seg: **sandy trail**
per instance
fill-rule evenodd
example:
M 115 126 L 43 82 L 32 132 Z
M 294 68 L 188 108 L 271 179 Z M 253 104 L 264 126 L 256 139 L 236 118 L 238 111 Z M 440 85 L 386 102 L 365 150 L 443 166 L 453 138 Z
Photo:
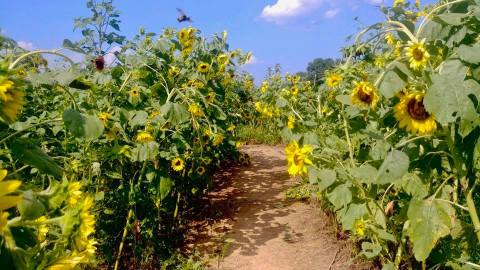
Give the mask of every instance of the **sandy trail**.
M 286 164 L 283 147 L 265 146 L 245 146 L 242 150 L 251 156 L 252 162 L 251 166 L 231 168 L 219 174 L 220 180 L 224 179 L 227 184 L 209 195 L 211 202 L 212 209 L 216 209 L 218 217 L 202 230 L 195 235 L 190 247 L 211 258 L 211 269 L 234 270 L 278 270 L 343 269 L 362 269 L 349 264 L 350 250 L 349 245 L 344 241 L 338 241 L 327 218 L 315 203 L 301 202 L 288 202 L 285 198 L 283 192 L 298 182 L 286 173 Z

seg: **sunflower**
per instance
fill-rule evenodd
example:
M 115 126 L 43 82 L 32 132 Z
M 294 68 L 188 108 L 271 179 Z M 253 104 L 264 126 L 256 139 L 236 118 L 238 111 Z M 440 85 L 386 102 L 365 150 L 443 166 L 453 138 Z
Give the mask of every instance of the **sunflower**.
M 136 87 L 134 88 L 130 91 L 130 95 L 133 97 L 138 97 L 140 95 L 140 91 L 138 87 L 137 89 Z
M 180 73 L 180 72 L 179 68 L 175 67 L 176 66 L 171 66 L 168 71 L 168 76 L 169 78 L 173 78 L 179 75 Z
M 378 102 L 379 98 L 374 86 L 370 83 L 365 81 L 361 82 L 354 82 L 355 87 L 351 94 L 351 99 L 352 103 L 360 107 L 366 108 L 371 107 L 369 108 L 374 108 Z
M 197 66 L 197 70 L 202 73 L 207 73 L 209 71 L 210 65 L 208 63 L 202 62 Z
M 136 142 L 141 143 L 146 143 L 154 141 L 154 137 L 148 132 L 146 131 L 142 131 L 138 133 L 136 138 Z
M 107 112 L 103 112 L 99 114 L 98 117 L 105 125 L 111 117 L 111 114 Z
M 16 88 L 15 83 L 7 78 L 3 77 L 0 77 L 0 120 L 2 117 L 4 121 L 9 122 L 13 122 L 16 120 L 17 116 L 22 109 L 23 105 L 23 101 L 24 93 Z
M 424 94 L 419 92 L 413 92 L 404 95 L 400 97 L 400 101 L 395 107 L 395 117 L 399 122 L 399 126 L 406 129 L 409 132 L 413 133 L 417 133 L 421 135 L 430 134 L 434 132 L 437 127 L 436 122 L 434 116 L 428 113 L 425 108 L 423 102 Z
M 205 167 L 201 166 L 196 169 L 196 173 L 201 176 L 206 172 L 206 171 Z
M 198 104 L 194 103 L 193 103 L 189 105 L 188 110 L 193 116 L 200 117 L 204 115 L 204 114 L 201 108 Z
M 218 62 L 220 66 L 226 66 L 224 65 L 228 64 L 229 59 L 228 55 L 224 54 L 219 54 L 221 55 L 217 56 L 217 62 Z
M 394 35 L 390 32 L 385 35 L 385 39 L 388 45 L 395 45 L 396 43 L 396 39 Z
M 184 160 L 178 157 L 176 158 L 174 158 L 171 162 L 171 167 L 173 170 L 178 172 L 183 170 L 185 167 Z
M 0 211 L 0 236 L 2 235 L 3 231 L 6 226 L 8 222 L 8 218 L 9 214 L 8 212 L 4 212 Z
M 268 90 L 268 82 L 264 81 L 263 83 L 262 81 L 262 84 L 260 88 L 260 90 L 262 93 L 266 93 Z
M 39 242 L 44 242 L 46 239 L 47 234 L 49 230 L 49 229 L 46 223 L 47 219 L 46 216 L 41 216 L 35 220 L 38 224 L 38 231 L 37 238 Z
M 400 7 L 405 5 L 405 0 L 395 0 L 393 4 L 394 9 L 395 8 Z
M 289 115 L 288 118 L 287 128 L 289 129 L 293 129 L 295 125 L 296 120 L 294 116 L 293 115 Z
M 357 219 L 355 222 L 354 226 L 355 232 L 358 236 L 363 236 L 365 235 L 366 225 L 363 219 Z
M 290 90 L 291 95 L 293 96 L 297 96 L 299 92 L 299 88 L 297 86 L 293 86 Z
M 99 56 L 97 57 L 92 61 L 94 65 L 96 70 L 99 71 L 103 71 L 103 70 L 105 67 L 105 60 L 103 56 Z
M 21 201 L 22 197 L 21 195 L 7 195 L 14 192 L 19 188 L 21 184 L 21 180 L 12 180 L 4 181 L 8 173 L 7 170 L 1 169 L 0 172 L 0 212 L 15 206 Z
M 335 73 L 331 73 L 329 74 L 328 74 L 325 82 L 327 86 L 327 87 L 331 88 L 335 88 L 336 87 L 341 83 L 342 79 L 342 78 L 339 74 Z
M 215 101 L 216 93 L 212 91 L 208 93 L 206 97 L 208 103 L 213 103 Z
M 423 41 L 417 42 L 411 42 L 411 41 L 407 44 L 409 45 L 406 49 L 406 54 L 408 58 L 409 56 L 410 67 L 415 70 L 421 70 L 425 68 L 430 57 L 430 55 L 427 50 L 425 46 L 425 39 L 421 40 Z
M 223 142 L 224 138 L 225 137 L 221 134 L 215 134 L 213 140 L 213 146 L 217 146 L 221 144 Z
M 312 163 L 308 156 L 309 156 L 313 149 L 311 145 L 303 145 L 301 148 L 296 141 L 291 141 L 293 142 L 289 143 L 285 149 L 285 151 L 287 158 L 288 166 L 288 170 L 289 174 L 293 176 L 297 175 L 301 176 L 307 174 L 307 169 L 306 165 L 311 165 Z
M 81 189 L 82 186 L 80 182 L 70 182 L 68 186 L 68 204 L 71 206 L 75 206 L 81 198 L 83 193 L 80 189 Z
M 95 216 L 90 212 L 94 202 L 92 196 L 87 196 L 83 202 L 81 211 L 79 215 L 80 217 L 80 224 L 78 232 L 74 240 L 75 242 L 75 252 L 79 252 L 87 258 L 92 257 L 95 253 L 96 248 L 95 246 L 96 242 L 95 239 L 89 237 L 95 232 L 95 222 L 96 224 Z

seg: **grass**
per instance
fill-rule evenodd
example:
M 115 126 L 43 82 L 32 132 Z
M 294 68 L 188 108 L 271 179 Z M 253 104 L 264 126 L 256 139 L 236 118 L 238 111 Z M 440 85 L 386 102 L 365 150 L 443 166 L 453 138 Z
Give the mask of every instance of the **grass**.
M 248 144 L 257 144 L 276 145 L 282 143 L 282 141 L 278 128 L 272 125 L 258 125 L 248 124 L 250 125 L 239 126 L 237 132 L 237 136 L 239 140 Z

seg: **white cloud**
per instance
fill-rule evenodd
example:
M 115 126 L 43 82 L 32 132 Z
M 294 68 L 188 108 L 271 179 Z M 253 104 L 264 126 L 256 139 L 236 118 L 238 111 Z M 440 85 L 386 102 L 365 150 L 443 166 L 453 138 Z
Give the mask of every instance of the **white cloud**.
M 324 13 L 324 17 L 327 18 L 333 18 L 337 16 L 339 14 L 340 10 L 339 8 L 336 8 L 328 10 Z
M 22 41 L 18 41 L 17 43 L 19 47 L 20 47 L 26 50 L 30 51 L 35 49 L 35 47 L 32 42 Z
M 115 54 L 113 53 L 118 52 L 122 51 L 121 50 L 121 47 L 117 46 L 113 46 L 109 51 L 104 57 L 105 63 L 106 65 L 110 65 L 115 62 L 116 58 Z
M 277 0 L 276 4 L 265 6 L 262 12 L 261 17 L 266 20 L 278 23 L 283 23 L 287 19 L 295 17 L 306 13 L 318 7 L 322 4 L 323 0 Z

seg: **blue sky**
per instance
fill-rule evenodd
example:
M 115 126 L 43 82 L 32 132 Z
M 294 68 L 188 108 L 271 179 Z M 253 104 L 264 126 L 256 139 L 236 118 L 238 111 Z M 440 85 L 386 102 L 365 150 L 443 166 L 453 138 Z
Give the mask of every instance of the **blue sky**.
M 162 28 L 171 26 L 178 27 L 187 25 L 179 25 L 176 21 L 176 8 L 180 6 L 193 20 L 193 25 L 207 35 L 227 30 L 229 34 L 229 41 L 231 48 L 241 48 L 245 51 L 252 51 L 255 59 L 245 67 L 250 72 L 259 80 L 263 78 L 267 68 L 277 63 L 281 64 L 283 71 L 292 73 L 305 70 L 308 62 L 317 57 L 340 57 L 340 48 L 346 44 L 346 37 L 356 32 L 363 25 L 368 25 L 382 19 L 382 15 L 376 6 L 385 1 L 379 0 L 204 0 L 117 0 L 113 2 L 121 12 L 121 31 L 128 37 L 132 37 L 142 25 L 149 31 L 160 33 Z M 2 8 L 0 12 L 0 27 L 5 34 L 13 38 L 29 49 L 51 49 L 60 47 L 64 38 L 79 39 L 79 33 L 73 32 L 73 18 L 88 15 L 84 0 L 0 0 Z M 392 0 L 385 0 L 386 4 L 391 5 Z M 359 22 L 355 21 L 358 16 Z

